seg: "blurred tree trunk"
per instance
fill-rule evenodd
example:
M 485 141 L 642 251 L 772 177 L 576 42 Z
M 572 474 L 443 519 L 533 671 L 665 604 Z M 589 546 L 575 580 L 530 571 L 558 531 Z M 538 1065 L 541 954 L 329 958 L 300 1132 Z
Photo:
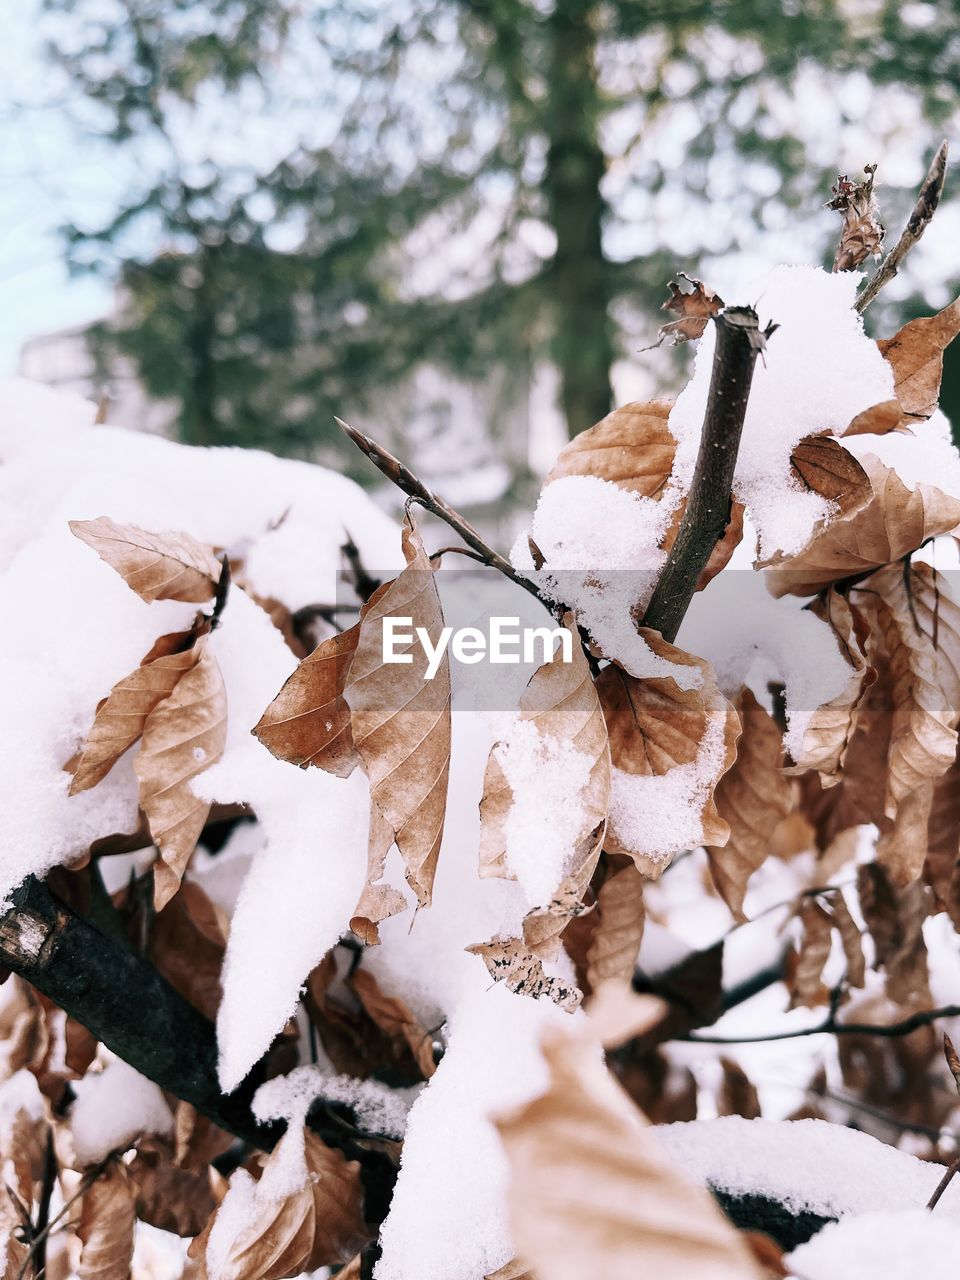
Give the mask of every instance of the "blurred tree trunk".
M 606 208 L 600 188 L 606 164 L 598 136 L 601 102 L 596 70 L 595 0 L 558 0 L 547 21 L 550 72 L 545 117 L 548 145 L 545 182 L 550 222 L 556 235 L 556 252 L 549 272 L 554 316 L 553 356 L 561 376 L 561 403 L 570 436 L 592 425 L 609 411 L 611 403 L 610 370 L 615 354 L 609 313 L 609 286 L 607 265 L 602 246 L 602 231 Z

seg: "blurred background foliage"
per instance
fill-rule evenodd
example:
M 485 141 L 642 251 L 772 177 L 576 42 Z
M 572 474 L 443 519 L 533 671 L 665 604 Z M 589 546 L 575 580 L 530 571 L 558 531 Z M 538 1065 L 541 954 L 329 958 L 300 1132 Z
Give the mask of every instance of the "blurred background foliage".
M 675 385 L 687 351 L 640 353 L 655 337 L 667 281 L 679 268 L 701 276 L 721 292 L 779 260 L 831 262 L 838 221 L 822 207 L 838 169 L 879 161 L 881 213 L 895 239 L 933 150 L 957 119 L 960 49 L 957 5 L 880 0 L 164 0 L 46 0 L 52 57 L 77 91 L 73 109 L 83 129 L 107 142 L 125 179 L 108 218 L 63 229 L 71 268 L 117 281 L 118 308 L 87 335 L 106 379 L 114 359 L 130 359 L 148 393 L 169 403 L 177 434 L 193 443 L 261 446 L 296 456 L 333 458 L 369 480 L 369 471 L 335 440 L 334 412 L 371 428 L 403 407 L 415 371 L 424 365 L 478 389 L 481 420 L 431 422 L 428 405 L 409 432 L 420 451 L 443 437 L 452 469 L 483 463 L 478 432 L 513 461 L 510 485 L 522 484 L 529 452 L 510 446 L 532 385 L 545 387 L 567 433 L 582 431 L 618 400 Z M 957 285 L 955 184 L 948 181 L 948 200 L 910 268 L 871 310 L 870 325 L 879 334 L 946 303 Z M 948 366 L 944 407 L 960 424 L 960 377 Z

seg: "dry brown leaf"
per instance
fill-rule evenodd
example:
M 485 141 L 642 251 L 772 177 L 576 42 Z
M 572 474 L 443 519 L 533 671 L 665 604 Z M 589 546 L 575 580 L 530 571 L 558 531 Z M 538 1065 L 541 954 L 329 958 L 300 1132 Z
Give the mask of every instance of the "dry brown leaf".
M 402 1040 L 408 1047 L 425 1080 L 432 1076 L 436 1068 L 433 1049 L 433 1037 L 419 1022 L 404 1001 L 397 997 L 388 995 L 383 992 L 373 974 L 362 968 L 357 968 L 349 978 L 349 985 L 365 1011 L 384 1034 L 391 1038 Z
M 370 782 L 371 798 L 390 827 L 405 866 L 406 877 L 421 906 L 429 905 L 443 830 L 451 745 L 450 669 L 446 653 L 433 680 L 426 679 L 427 659 L 421 644 L 411 646 L 411 665 L 384 665 L 383 622 L 384 617 L 411 617 L 413 628 L 424 628 L 436 646 L 444 622 L 433 570 L 409 511 L 404 518 L 402 540 L 407 566 L 397 578 L 374 594 L 361 611 L 360 634 L 343 693 L 350 710 L 354 743 Z
M 83 1077 L 96 1056 L 98 1045 L 97 1037 L 80 1023 L 66 1014 L 64 1026 L 64 1061 L 68 1069 L 78 1078 Z
M 928 826 L 925 876 L 936 897 L 938 909 L 945 910 L 956 928 L 960 928 L 960 756 L 935 784 Z
M 943 1037 L 943 1048 L 945 1060 L 954 1080 L 958 1093 L 960 1093 L 960 1059 L 952 1042 L 948 1034 L 944 1032 Z
M 524 917 L 522 928 L 523 941 L 531 952 L 545 961 L 553 962 L 557 958 L 562 940 L 568 941 L 568 926 L 590 912 L 593 907 L 584 900 L 598 863 L 606 829 L 602 823 L 585 837 L 573 854 L 574 870 L 564 878 L 550 902 L 532 909 Z
M 481 957 L 494 981 L 502 981 L 509 991 L 536 999 L 543 997 L 550 999 L 566 1012 L 573 1012 L 579 1005 L 583 995 L 576 987 L 561 977 L 546 974 L 541 959 L 530 951 L 520 939 L 495 937 L 486 943 L 470 945 L 464 950 Z
M 804 731 L 803 740 L 790 773 L 801 773 L 811 769 L 817 769 L 826 788 L 839 782 L 851 740 L 856 727 L 861 703 L 866 689 L 876 678 L 876 672 L 868 664 L 857 633 L 858 617 L 846 598 L 831 588 L 814 603 L 811 611 L 831 626 L 841 651 L 850 668 L 850 674 L 843 692 L 815 709 Z
M 855 271 L 869 256 L 879 257 L 884 237 L 884 228 L 880 222 L 874 191 L 874 176 L 877 165 L 865 166 L 866 180 L 850 180 L 846 175 L 839 175 L 832 191 L 832 198 L 826 207 L 840 212 L 843 220 L 841 235 L 835 254 L 833 272 Z
M 663 776 L 675 767 L 696 762 L 702 743 L 712 728 L 723 734 L 723 758 L 715 777 L 705 783 L 702 813 L 702 843 L 721 847 L 729 838 L 729 828 L 717 812 L 712 789 L 734 761 L 739 723 L 735 710 L 720 693 L 710 664 L 664 641 L 658 633 L 641 627 L 640 634 L 656 655 L 681 667 L 698 669 L 701 681 L 700 688 L 682 689 L 672 677 L 635 679 L 613 663 L 603 669 L 595 682 L 607 727 L 613 769 L 642 777 Z M 658 848 L 645 844 L 629 848 L 614 823 L 609 824 L 605 845 L 606 850 L 630 855 L 642 873 L 656 879 L 665 866 Z
M 387 855 L 394 842 L 394 831 L 375 803 L 371 802 L 369 827 L 367 872 L 364 886 L 350 922 L 350 928 L 366 946 L 380 944 L 379 926 L 383 921 L 405 910 L 407 903 L 401 891 L 382 880 Z
M 934 316 L 916 319 L 905 324 L 893 338 L 880 340 L 878 346 L 885 358 L 893 366 L 896 395 L 905 413 L 921 419 L 929 417 L 937 407 L 943 368 L 943 352 L 960 331 L 960 298 Z
M 161 638 L 171 643 L 170 651 L 156 655 L 156 644 L 137 669 L 115 684 L 97 709 L 94 720 L 75 765 L 70 790 L 71 795 L 85 791 L 103 779 L 124 752 L 141 737 L 147 718 L 164 699 L 169 697 L 181 679 L 197 663 L 199 651 L 194 645 L 194 632 L 187 632 Z
M 543 664 L 530 679 L 518 705 L 518 718 L 534 725 L 540 737 L 566 742 L 593 761 L 588 781 L 581 794 L 581 807 L 584 816 L 581 831 L 570 833 L 571 844 L 580 854 L 575 865 L 568 870 L 570 875 L 580 874 L 596 843 L 589 837 L 606 820 L 610 795 L 610 757 L 606 727 L 591 672 L 574 628 L 566 621 L 573 634 L 572 662 L 554 661 Z M 506 861 L 506 833 L 508 817 L 514 796 L 497 756 L 498 744 L 490 752 L 485 770 L 483 796 L 481 800 L 480 875 L 513 878 Z
M 861 913 L 874 943 L 875 953 L 874 967 L 885 971 L 887 996 L 896 1003 L 915 1008 L 932 1008 L 926 949 L 922 928 L 929 906 L 929 890 L 918 881 L 901 888 L 895 886 L 886 870 L 878 861 L 858 867 L 857 879 Z
M 643 935 L 645 916 L 642 877 L 632 861 L 627 861 L 605 879 L 599 890 L 596 911 L 597 918 L 587 955 L 587 981 L 592 991 L 611 981 L 629 984 L 632 980 Z
M 151 533 L 134 525 L 116 523 L 106 516 L 87 521 L 70 521 L 69 526 L 74 535 L 92 547 L 102 559 L 123 577 L 129 587 L 147 602 L 164 599 L 203 604 L 214 597 L 221 570 L 221 566 L 211 548 L 184 532 Z
M 721 1116 L 737 1115 L 749 1119 L 755 1119 L 761 1117 L 761 1109 L 757 1090 L 741 1066 L 729 1058 L 721 1056 L 720 1061 L 722 1072 L 722 1078 L 717 1100 L 717 1113 Z
M 112 1161 L 81 1196 L 79 1224 L 76 1230 L 82 1245 L 77 1271 L 80 1280 L 128 1280 L 133 1254 L 135 1222 L 135 1191 L 125 1167 L 117 1161 Z
M 486 1275 L 484 1280 L 537 1280 L 519 1258 L 513 1258 L 495 1271 Z
M 179 1167 L 193 1172 L 205 1171 L 210 1164 L 233 1145 L 235 1138 L 183 1100 L 179 1100 L 174 1111 L 174 1163 Z
M 895 430 L 908 429 L 908 424 L 917 420 L 910 415 L 905 415 L 899 400 L 893 399 L 881 402 L 860 413 L 840 434 L 844 437 L 866 434 L 883 435 Z
M 832 918 L 814 897 L 807 897 L 798 913 L 803 931 L 786 983 L 791 994 L 790 1008 L 803 1007 L 814 1008 L 827 1002 L 829 994 L 822 981 L 823 970 L 830 954 L 832 935 Z
M 304 1134 L 307 1181 L 299 1190 L 279 1201 L 258 1195 L 255 1214 L 246 1221 L 229 1246 L 217 1280 L 277 1280 L 350 1261 L 374 1234 L 362 1218 L 363 1193 L 359 1162 L 351 1162 L 307 1129 Z M 219 1208 L 190 1247 L 189 1256 L 199 1263 L 201 1277 L 206 1280 L 207 1272 L 205 1257 L 210 1234 L 219 1212 Z M 264 1163 L 264 1175 L 277 1154 L 277 1150 Z
M 588 1276 L 603 1276 L 605 1280 L 631 1280 L 674 1273 L 703 1280 L 758 1280 L 761 1274 L 748 1251 L 705 1189 L 688 1182 L 663 1156 L 645 1120 L 604 1066 L 595 1040 L 551 1027 L 543 1037 L 543 1051 L 551 1076 L 546 1094 L 497 1123 L 510 1169 L 509 1207 L 513 1240 L 535 1274 L 554 1280 L 582 1280 Z
M 178 890 L 182 875 L 206 821 L 211 805 L 195 796 L 190 787 L 191 780 L 220 758 L 226 741 L 226 693 L 219 667 L 203 636 L 196 644 L 196 661 L 177 683 L 171 693 L 150 712 L 143 729 L 141 748 L 133 763 L 139 782 L 140 805 L 146 815 L 153 839 L 161 855 L 155 866 L 155 905 L 160 911 Z
M 918 548 L 931 537 L 948 532 L 960 524 L 960 501 L 929 485 L 918 484 L 915 489 L 907 488 L 894 471 L 870 454 L 859 460 L 870 481 L 874 496 L 849 517 L 840 517 L 818 527 L 807 546 L 798 554 L 768 562 L 767 583 L 774 594 L 814 595 L 834 582 L 867 574 L 880 567 L 899 560 Z
M 139 1142 L 136 1156 L 128 1167 L 128 1174 L 136 1193 L 136 1211 L 139 1219 L 161 1230 L 167 1231 L 184 1238 L 198 1236 L 217 1206 L 206 1171 L 188 1171 L 174 1163 L 169 1145 L 158 1139 L 144 1138 Z
M 853 918 L 842 892 L 839 889 L 824 898 L 833 919 L 833 923 L 840 936 L 846 963 L 845 980 L 848 988 L 862 988 L 865 984 L 865 961 L 860 930 Z
M 791 810 L 793 798 L 789 780 L 782 774 L 783 750 L 780 730 L 768 712 L 760 706 L 752 692 L 744 687 L 736 705 L 742 728 L 735 761 L 718 783 L 715 792 L 717 811 L 730 830 L 729 841 L 722 847 L 708 846 L 707 851 L 713 880 L 720 895 L 738 921 L 744 921 L 743 905 L 748 879 L 770 855 L 773 832 Z
M 359 622 L 348 630 L 328 638 L 300 663 L 268 707 L 252 732 L 278 758 L 302 767 L 314 765 L 340 777 L 348 777 L 361 759 L 354 746 L 349 705 L 342 695 L 360 636 Z
M 608 481 L 627 491 L 643 497 L 659 499 L 665 491 L 672 472 L 676 442 L 667 425 L 673 403 L 664 401 L 631 402 L 613 411 L 598 423 L 575 437 L 560 453 L 544 484 L 569 476 L 589 475 Z M 716 545 L 697 583 L 701 590 L 728 562 L 742 537 L 744 508 L 742 503 L 733 500 L 729 520 L 723 537 Z M 661 543 L 661 549 L 668 552 L 677 537 L 685 506 L 682 498 Z
M 678 280 L 668 282 L 670 296 L 660 309 L 677 314 L 679 318 L 660 327 L 657 346 L 670 336 L 674 345 L 701 338 L 709 320 L 724 307 L 724 302 L 718 295 L 699 280 L 691 277 L 682 272 L 678 272 Z
M 227 938 L 226 922 L 220 920 L 218 911 L 197 882 L 185 879 L 176 895 L 151 919 L 147 957 L 160 974 L 192 1005 L 211 1020 L 215 1019 L 222 995 L 221 974 Z
M 864 507 L 874 496 L 868 475 L 856 458 L 831 436 L 807 436 L 798 443 L 791 454 L 791 472 L 801 487 L 835 504 L 836 508 L 833 518 L 851 516 Z

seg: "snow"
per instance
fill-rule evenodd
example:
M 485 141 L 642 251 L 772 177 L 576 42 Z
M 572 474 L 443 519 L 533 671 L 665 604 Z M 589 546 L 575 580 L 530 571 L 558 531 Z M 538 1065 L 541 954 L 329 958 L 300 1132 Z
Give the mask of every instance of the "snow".
M 405 1131 L 409 1109 L 423 1087 L 415 1086 L 407 1088 L 391 1088 L 374 1079 L 362 1080 L 348 1075 L 323 1073 L 319 1086 L 319 1092 L 326 1100 L 343 1103 L 353 1109 L 359 1126 L 366 1132 L 401 1140 Z
M 843 446 L 861 461 L 867 455 L 874 455 L 885 465 L 894 469 L 904 485 L 913 491 L 919 485 L 932 486 L 952 496 L 960 496 L 960 454 L 952 442 L 950 424 L 942 411 L 936 410 L 926 422 L 918 422 L 912 429 L 913 434 L 892 431 L 882 435 L 862 434 L 843 439 Z
M 640 776 L 628 773 L 614 766 L 612 776 L 609 828 L 621 846 L 643 857 L 652 869 L 662 868 L 681 850 L 699 846 L 704 840 L 702 813 L 726 762 L 725 723 L 722 715 L 710 714 L 694 761 L 676 765 L 663 775 Z
M 507 864 L 516 876 L 531 906 L 545 904 L 551 899 L 569 867 L 587 820 L 580 796 L 589 781 L 594 762 L 588 754 L 579 751 L 570 743 L 540 732 L 535 723 L 518 718 L 495 749 L 495 755 L 513 792 L 505 826 Z
M 814 1119 L 777 1122 L 724 1117 L 659 1126 L 654 1132 L 668 1154 L 692 1177 L 733 1194 L 761 1194 L 780 1200 L 791 1212 L 807 1210 L 825 1217 L 842 1217 L 875 1211 L 891 1213 L 912 1205 L 925 1206 L 944 1172 L 942 1166 L 913 1157 L 854 1129 Z M 937 1208 L 937 1214 L 960 1224 L 960 1187 L 954 1182 L 948 1187 Z
M 832 274 L 811 266 L 777 266 L 762 279 L 736 292 L 737 302 L 756 306 L 763 327 L 769 319 L 780 325 L 755 369 L 734 481 L 734 494 L 747 506 L 760 537 L 761 557 L 800 551 L 816 523 L 832 514 L 833 504 L 801 488 L 790 472 L 790 453 L 806 434 L 843 430 L 861 412 L 894 396 L 892 370 L 865 332 L 853 304 L 861 276 L 855 272 Z M 676 401 L 668 424 L 678 443 L 671 483 L 686 491 L 693 475 L 707 402 L 715 343 L 715 327 L 708 326 L 697 351 L 693 377 Z
M 847 1280 L 853 1276 L 876 1277 L 886 1280 L 913 1280 L 921 1274 L 925 1280 L 954 1280 L 960 1248 L 960 1223 L 943 1215 L 939 1208 L 932 1213 L 921 1207 L 901 1211 L 870 1212 L 826 1226 L 808 1242 L 789 1255 L 790 1274 L 801 1280 Z
M 112 1058 L 100 1073 L 90 1073 L 72 1085 L 77 1097 L 68 1114 L 78 1165 L 86 1166 L 96 1163 L 115 1150 L 122 1150 L 143 1134 L 170 1135 L 174 1119 L 159 1087 L 118 1058 Z
M 527 1102 L 547 1089 L 548 1073 L 538 1048 L 541 1029 L 548 1023 L 569 1018 L 549 1001 L 537 1001 L 512 994 L 499 984 L 462 1002 L 451 1020 L 449 1049 L 410 1112 L 400 1172 L 389 1214 L 381 1230 L 382 1256 L 374 1272 L 377 1280 L 479 1280 L 505 1263 L 514 1253 L 508 1229 L 506 1160 L 490 1115 Z

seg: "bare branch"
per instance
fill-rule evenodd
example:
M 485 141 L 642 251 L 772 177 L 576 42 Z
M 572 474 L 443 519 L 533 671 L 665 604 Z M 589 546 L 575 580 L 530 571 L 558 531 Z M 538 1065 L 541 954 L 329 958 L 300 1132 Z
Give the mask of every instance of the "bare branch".
M 907 254 L 923 235 L 939 205 L 945 181 L 948 147 L 948 143 L 945 139 L 939 147 L 922 184 L 913 210 L 905 228 L 896 244 L 884 258 L 875 274 L 855 303 L 856 309 L 861 315 L 882 289 L 898 272 L 900 265 Z
M 919 1011 L 898 1022 L 889 1024 L 842 1023 L 837 1021 L 832 1013 L 819 1024 L 809 1027 L 764 1034 L 744 1036 L 726 1036 L 692 1033 L 680 1038 L 694 1043 L 725 1044 L 762 1043 L 800 1038 L 820 1034 L 874 1036 L 888 1038 L 899 1038 L 943 1018 L 960 1016 L 960 1006 L 950 1005 L 934 1009 Z
M 694 594 L 698 580 L 729 520 L 732 484 L 742 429 L 756 360 L 776 326 L 760 331 L 757 313 L 751 308 L 728 308 L 715 317 L 717 336 L 710 390 L 697 462 L 681 525 L 642 620 L 642 625 L 659 631 L 670 643 L 674 640 Z

